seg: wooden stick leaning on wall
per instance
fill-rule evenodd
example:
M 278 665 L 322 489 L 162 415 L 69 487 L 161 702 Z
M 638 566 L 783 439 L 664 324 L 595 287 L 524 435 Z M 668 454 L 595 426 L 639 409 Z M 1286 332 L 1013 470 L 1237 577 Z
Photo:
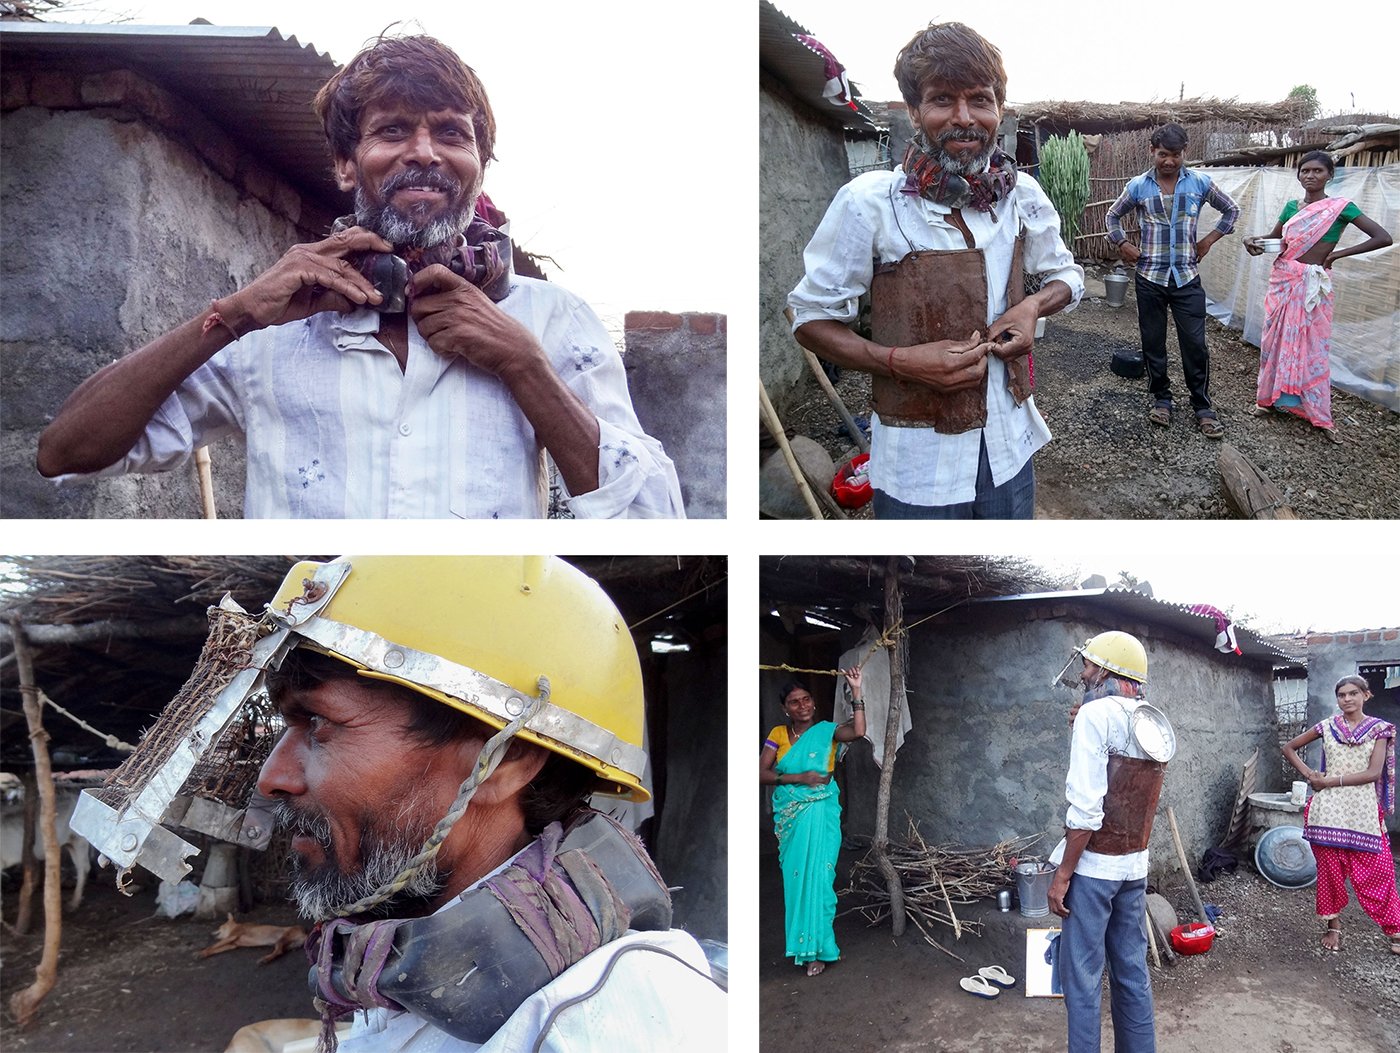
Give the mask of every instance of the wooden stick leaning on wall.
M 212 481 L 211 460 L 208 448 L 202 446 L 195 450 L 195 463 L 203 516 L 207 520 L 218 519 Z
M 42 725 L 42 706 L 35 681 L 32 657 L 19 617 L 15 615 L 11 620 L 11 638 L 15 653 L 21 696 L 35 761 L 35 772 L 40 797 L 40 826 L 46 851 L 44 892 L 45 932 L 43 951 L 32 985 L 11 995 L 9 1008 L 20 1028 L 24 1028 L 31 1022 L 40 1004 L 56 983 L 61 934 L 60 848 L 56 833 L 56 806 L 51 763 L 47 745 L 48 737 Z

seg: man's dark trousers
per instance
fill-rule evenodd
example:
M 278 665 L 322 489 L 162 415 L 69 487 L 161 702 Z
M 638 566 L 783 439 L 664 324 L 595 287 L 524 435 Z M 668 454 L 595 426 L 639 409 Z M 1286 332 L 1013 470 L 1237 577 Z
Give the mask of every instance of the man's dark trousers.
M 1199 276 L 1183 286 L 1178 286 L 1173 277 L 1165 288 L 1136 274 L 1135 287 L 1142 347 L 1154 404 L 1171 403 L 1171 393 L 1166 350 L 1167 314 L 1169 306 L 1176 326 L 1185 378 L 1195 415 L 1215 416 L 1209 394 L 1209 356 L 1206 341 L 1206 324 L 1205 295 Z

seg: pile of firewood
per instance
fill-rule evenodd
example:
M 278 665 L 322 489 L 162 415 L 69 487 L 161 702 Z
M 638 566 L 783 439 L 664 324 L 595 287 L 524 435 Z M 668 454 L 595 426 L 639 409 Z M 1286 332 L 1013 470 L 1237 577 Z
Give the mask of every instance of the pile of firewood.
M 960 957 L 934 939 L 930 932 L 935 925 L 949 926 L 958 940 L 965 931 L 980 936 L 981 922 L 959 918 L 956 909 L 991 897 L 1014 881 L 1013 869 L 1018 859 L 1041 835 L 1006 840 L 987 848 L 972 848 L 952 842 L 929 846 L 911 816 L 905 840 L 889 842 L 885 852 L 901 881 L 905 912 L 929 944 L 962 961 Z M 891 914 L 890 893 L 872 850 L 852 867 L 849 885 L 840 895 L 859 899 L 859 905 L 851 908 L 865 917 L 874 926 Z

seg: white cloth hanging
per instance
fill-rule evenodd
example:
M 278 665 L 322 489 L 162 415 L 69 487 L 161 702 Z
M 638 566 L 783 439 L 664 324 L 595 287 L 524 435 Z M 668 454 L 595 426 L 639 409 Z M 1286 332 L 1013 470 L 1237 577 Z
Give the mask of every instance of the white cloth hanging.
M 866 705 L 866 739 L 871 743 L 876 766 L 882 767 L 887 723 L 890 701 L 890 650 L 885 647 L 877 647 L 864 662 L 862 681 L 862 695 Z M 856 647 L 842 654 L 839 664 L 843 669 L 852 667 L 864 659 L 879 638 L 879 634 L 871 626 Z M 847 693 L 845 679 L 838 676 L 835 690 L 834 717 L 838 725 L 852 718 L 853 712 Z M 901 701 L 900 728 L 896 744 L 896 751 L 912 727 L 906 694 Z

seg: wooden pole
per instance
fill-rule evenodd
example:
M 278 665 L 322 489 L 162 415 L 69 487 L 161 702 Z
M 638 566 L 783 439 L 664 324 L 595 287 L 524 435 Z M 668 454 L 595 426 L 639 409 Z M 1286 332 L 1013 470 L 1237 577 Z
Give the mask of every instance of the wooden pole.
M 803 355 L 819 384 L 837 411 L 861 452 L 869 453 L 869 443 L 823 369 L 816 355 L 806 348 L 802 348 Z
M 771 402 L 762 379 L 760 377 L 760 402 L 761 412 L 764 422 L 783 454 L 789 469 L 814 520 L 823 520 L 821 509 L 812 493 L 784 432 L 781 422 Z
M 898 581 L 899 556 L 890 556 L 887 562 L 885 573 L 885 633 L 892 635 L 890 667 L 890 702 L 885 731 L 885 742 L 878 789 L 875 837 L 872 847 L 878 869 L 885 878 L 890 896 L 892 931 L 895 936 L 902 936 L 906 923 L 904 896 L 901 880 L 888 855 L 888 824 L 891 790 L 905 689 L 904 674 L 904 656 L 907 645 L 903 625 L 902 595 Z
M 24 797 L 22 819 L 24 823 L 21 854 L 22 868 L 22 879 L 14 931 L 20 935 L 28 934 L 32 922 L 34 890 L 37 884 L 37 857 L 34 850 L 37 811 L 39 798 L 36 780 L 32 771 L 25 771 L 22 776 L 22 782 Z
M 200 446 L 195 452 L 195 462 L 201 500 L 203 518 L 207 520 L 218 519 L 213 489 L 210 454 L 207 447 Z
M 56 807 L 51 764 L 47 746 L 48 737 L 42 726 L 42 708 L 35 683 L 32 656 L 18 616 L 11 618 L 11 637 L 16 656 L 19 684 L 35 762 L 35 776 L 38 783 L 40 803 L 40 826 L 46 851 L 44 892 L 45 932 L 43 952 L 32 984 L 11 997 L 8 1007 L 22 1029 L 31 1023 L 39 1005 L 56 983 L 61 933 L 60 849 L 56 833 Z
M 1185 878 L 1200 921 L 1205 924 L 1211 924 L 1201 899 L 1191 871 L 1189 861 L 1181 838 L 1172 807 L 1168 805 L 1166 811 L 1178 856 L 1178 860 Z

